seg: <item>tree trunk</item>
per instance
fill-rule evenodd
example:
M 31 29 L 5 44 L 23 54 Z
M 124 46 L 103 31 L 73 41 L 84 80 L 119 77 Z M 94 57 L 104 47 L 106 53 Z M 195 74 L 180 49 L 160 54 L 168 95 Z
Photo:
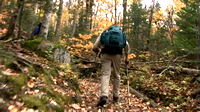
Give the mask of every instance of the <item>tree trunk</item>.
M 96 20 L 97 14 L 99 11 L 99 3 L 97 3 L 96 8 L 97 6 L 96 10 L 97 9 L 94 15 L 94 19 Z M 94 20 L 94 24 L 93 22 L 94 26 L 94 28 L 96 24 Z M 107 19 L 107 18 L 106 17 L 106 19 Z
M 37 14 L 38 6 L 39 6 L 38 1 L 39 0 L 35 0 L 34 2 L 35 3 L 31 5 L 34 7 L 34 14 Z
M 127 4 L 127 0 L 123 0 L 123 31 L 127 30 L 125 28 L 126 18 L 126 14 Z
M 3 4 L 3 0 L 0 0 L 0 10 L 2 13 L 1 9 L 2 11 Z
M 174 21 L 173 20 L 173 16 L 174 12 L 173 5 L 171 9 L 168 13 L 168 20 L 169 26 L 168 24 L 169 31 L 169 35 L 171 40 L 172 46 L 174 44 L 173 37 L 173 31 L 172 30 Z
M 17 3 L 17 8 L 14 12 L 10 20 L 8 30 L 5 36 L 1 37 L 0 40 L 6 40 L 13 35 L 14 35 L 14 31 L 16 23 L 17 18 L 20 10 L 22 6 L 22 2 L 23 4 L 24 0 L 18 0 Z
M 41 27 L 39 36 L 44 37 L 47 41 L 48 37 L 47 39 L 48 34 L 49 26 L 51 18 L 51 13 L 52 9 L 53 5 L 52 7 L 53 3 L 53 0 L 46 0 L 45 11 L 45 12 L 42 23 L 42 27 Z
M 115 5 L 114 3 L 115 9 L 115 24 L 117 24 L 117 0 L 115 0 Z
M 93 7 L 92 9 L 94 2 L 94 0 L 90 0 L 90 30 L 91 30 L 93 25 L 92 22 L 93 11 Z
M 58 14 L 57 21 L 56 29 L 55 36 L 56 34 L 55 38 L 55 41 L 58 42 L 61 35 L 60 34 L 60 27 L 62 14 L 63 6 L 63 0 L 60 0 L 59 10 L 58 11 L 57 16 Z
M 84 24 L 87 28 L 92 29 L 92 19 L 93 9 L 92 9 L 94 2 L 94 0 L 86 0 L 86 19 Z
M 89 23 L 89 19 L 90 5 L 90 0 L 86 0 L 86 13 L 85 17 L 86 15 L 84 23 L 86 29 L 87 27 L 88 29 Z
M 149 21 L 148 34 L 146 38 L 144 49 L 146 52 L 149 48 L 148 49 L 149 46 L 149 38 L 151 35 L 152 22 L 153 18 L 154 11 L 155 5 L 155 0 L 152 0 L 151 11 L 150 12 Z
M 24 0 L 21 5 L 22 5 L 20 9 L 19 16 L 19 24 L 18 37 L 19 39 L 21 37 L 22 25 L 22 19 L 24 6 Z
M 149 38 L 151 34 L 151 30 L 153 17 L 155 5 L 155 0 L 152 0 L 152 4 L 150 13 L 149 22 L 149 29 L 148 36 Z
M 198 42 L 200 43 L 200 35 L 198 32 Z M 200 6 L 199 8 L 199 21 L 200 19 Z M 200 21 L 199 23 L 199 31 L 200 33 Z M 199 54 L 199 58 L 200 56 L 200 50 L 198 54 Z M 199 69 L 200 67 L 200 60 L 199 62 Z M 199 7 L 200 5 L 200 0 L 199 1 Z M 200 48 L 200 44 L 197 44 L 199 45 L 199 49 Z
M 79 9 L 81 5 L 80 4 L 81 0 L 78 0 L 78 3 L 77 8 L 75 12 L 73 25 L 72 30 L 71 37 L 73 37 L 75 33 L 77 25 L 78 17 Z

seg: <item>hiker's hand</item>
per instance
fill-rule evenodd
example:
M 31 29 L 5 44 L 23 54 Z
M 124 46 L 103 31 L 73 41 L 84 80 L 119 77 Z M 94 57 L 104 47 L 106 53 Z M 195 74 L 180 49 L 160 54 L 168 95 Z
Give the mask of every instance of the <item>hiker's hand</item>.
M 129 60 L 127 56 L 126 56 L 125 60 L 125 64 L 128 65 L 129 64 Z
M 99 49 L 92 49 L 97 55 L 99 53 Z
M 129 64 L 129 60 L 125 60 L 125 64 L 128 65 Z

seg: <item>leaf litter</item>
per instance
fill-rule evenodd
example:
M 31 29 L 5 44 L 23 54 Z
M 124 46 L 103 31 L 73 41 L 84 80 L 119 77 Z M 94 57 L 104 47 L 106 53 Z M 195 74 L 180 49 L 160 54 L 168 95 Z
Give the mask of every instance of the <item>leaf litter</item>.
M 101 89 L 100 80 L 97 80 L 93 78 L 88 78 L 86 79 L 80 80 L 80 88 L 82 92 L 83 90 L 83 94 L 81 94 L 82 100 L 81 104 L 72 104 L 68 111 L 71 112 L 77 111 L 78 112 L 153 112 L 153 111 L 157 112 L 162 111 L 158 108 L 151 107 L 149 103 L 148 102 L 146 103 L 142 102 L 142 99 L 137 98 L 134 94 L 128 94 L 127 87 L 127 85 L 121 85 L 120 88 L 120 96 L 119 102 L 115 103 L 112 98 L 112 92 L 113 88 L 111 83 L 109 88 L 110 92 L 109 96 L 108 101 L 104 106 L 105 107 L 98 107 L 96 106 L 100 96 Z M 130 97 L 130 104 L 128 104 L 128 100 Z

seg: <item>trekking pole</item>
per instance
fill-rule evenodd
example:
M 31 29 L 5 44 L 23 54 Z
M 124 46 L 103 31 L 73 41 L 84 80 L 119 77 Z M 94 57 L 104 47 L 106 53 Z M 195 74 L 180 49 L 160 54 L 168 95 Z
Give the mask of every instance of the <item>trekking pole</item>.
M 91 72 L 96 73 L 97 69 L 97 65 L 95 64 L 94 67 L 93 71 Z M 98 55 L 98 53 L 95 55 L 94 62 L 95 63 L 96 63 L 96 59 Z
M 128 64 L 126 64 L 126 70 L 127 82 L 128 95 L 128 106 L 130 103 L 130 101 L 129 92 L 130 94 L 129 89 L 129 82 L 128 69 Z

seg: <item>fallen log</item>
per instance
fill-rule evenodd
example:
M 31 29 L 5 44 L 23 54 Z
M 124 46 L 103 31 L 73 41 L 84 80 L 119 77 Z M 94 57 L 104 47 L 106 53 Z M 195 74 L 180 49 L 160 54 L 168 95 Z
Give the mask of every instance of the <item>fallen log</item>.
M 6 51 L 0 49 L 0 54 L 3 54 L 11 56 L 15 58 L 16 58 L 16 60 L 24 64 L 32 69 L 35 74 L 36 72 L 34 68 L 34 66 L 39 68 L 43 68 L 42 65 L 35 63 L 34 62 L 24 58 L 20 57 L 14 53 L 10 52 L 6 52 Z
M 129 88 L 130 93 L 136 95 L 136 97 L 143 99 L 144 102 L 150 102 L 151 106 L 155 107 L 156 108 L 160 108 L 162 112 L 168 112 L 166 109 L 162 108 L 156 103 L 152 100 L 150 99 L 146 96 L 140 93 L 136 90 L 130 87 Z
M 195 74 L 199 74 L 200 72 L 200 70 L 196 69 L 184 68 L 177 67 L 175 66 L 169 66 L 169 69 L 174 70 L 179 70 L 184 73 L 186 73 L 190 75 Z
M 187 75 L 192 75 L 196 76 L 199 75 L 200 71 L 200 70 L 196 69 L 187 68 L 183 68 L 174 66 L 170 66 L 166 67 L 158 67 L 154 68 L 156 67 L 150 69 L 155 70 L 162 73 L 158 74 L 160 75 L 163 74 L 165 71 L 170 70 L 176 71 L 182 73 L 189 74 Z
M 0 50 L 0 53 L 3 54 L 9 55 L 14 57 L 15 58 L 19 61 L 29 66 L 31 65 L 29 64 L 37 65 L 39 67 L 43 67 L 40 65 L 36 64 L 31 61 L 24 58 L 20 57 L 13 53 L 4 51 L 2 50 Z

